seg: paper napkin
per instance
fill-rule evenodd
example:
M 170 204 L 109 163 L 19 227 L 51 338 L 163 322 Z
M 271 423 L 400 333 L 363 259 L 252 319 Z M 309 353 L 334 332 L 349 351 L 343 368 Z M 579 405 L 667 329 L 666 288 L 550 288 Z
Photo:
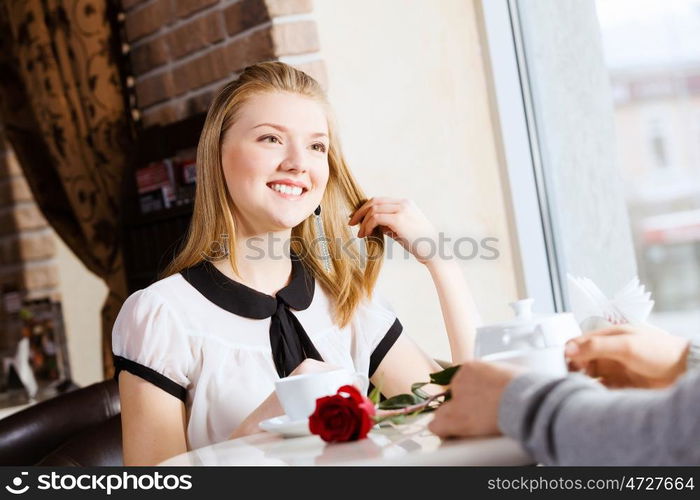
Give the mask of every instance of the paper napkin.
M 611 298 L 607 298 L 596 284 L 588 278 L 575 276 L 568 274 L 570 301 L 572 312 L 584 331 L 610 324 L 641 324 L 646 321 L 654 305 L 654 301 L 650 299 L 651 293 L 647 292 L 636 276 Z

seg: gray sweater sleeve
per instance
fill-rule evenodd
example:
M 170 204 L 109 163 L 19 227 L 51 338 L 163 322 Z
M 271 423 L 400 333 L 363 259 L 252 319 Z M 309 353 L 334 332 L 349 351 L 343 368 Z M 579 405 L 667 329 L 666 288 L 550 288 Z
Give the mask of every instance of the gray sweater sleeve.
M 697 337 L 691 340 L 689 351 L 687 359 L 687 371 L 700 369 L 700 337 Z
M 532 373 L 519 376 L 508 385 L 501 400 L 499 411 L 499 425 L 503 433 L 521 442 L 528 452 L 540 463 L 553 465 L 700 465 L 700 370 L 693 370 L 680 379 L 672 388 L 661 390 L 609 390 L 591 379 L 577 373 L 561 378 Z

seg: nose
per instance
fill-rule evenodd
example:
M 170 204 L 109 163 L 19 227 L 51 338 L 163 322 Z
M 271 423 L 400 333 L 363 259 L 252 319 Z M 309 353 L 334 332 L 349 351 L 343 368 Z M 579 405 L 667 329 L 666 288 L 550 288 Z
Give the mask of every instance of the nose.
M 292 144 L 287 150 L 285 156 L 280 165 L 283 170 L 293 172 L 304 172 L 308 169 L 305 166 L 305 160 L 303 152 L 303 148 Z

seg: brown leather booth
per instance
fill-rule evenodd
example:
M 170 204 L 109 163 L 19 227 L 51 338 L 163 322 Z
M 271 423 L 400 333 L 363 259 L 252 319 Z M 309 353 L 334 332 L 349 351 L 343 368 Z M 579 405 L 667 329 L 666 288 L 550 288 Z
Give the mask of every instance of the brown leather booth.
M 119 392 L 117 382 L 110 379 L 53 398 L 36 404 L 0 420 L 0 466 L 28 466 L 32 465 L 55 466 L 123 466 Z

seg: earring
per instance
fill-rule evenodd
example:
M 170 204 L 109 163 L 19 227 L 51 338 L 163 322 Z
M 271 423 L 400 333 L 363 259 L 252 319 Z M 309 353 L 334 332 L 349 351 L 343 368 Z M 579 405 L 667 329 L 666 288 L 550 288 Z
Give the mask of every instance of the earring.
M 326 272 L 330 272 L 330 256 L 328 248 L 327 239 L 325 234 L 321 217 L 321 209 L 320 204 L 314 211 L 316 230 L 317 236 L 320 240 L 321 256 Z

